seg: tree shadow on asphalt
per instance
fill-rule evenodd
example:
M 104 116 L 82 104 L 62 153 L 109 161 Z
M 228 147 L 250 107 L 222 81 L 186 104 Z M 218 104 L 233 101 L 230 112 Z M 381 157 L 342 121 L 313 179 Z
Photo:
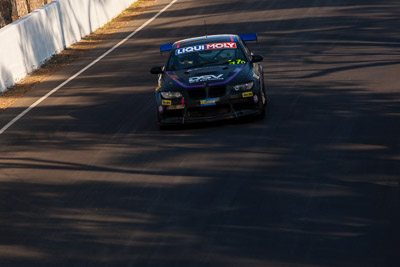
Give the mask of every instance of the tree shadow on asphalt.
M 158 63 L 159 57 L 141 65 L 127 58 L 110 57 L 107 63 L 115 72 L 108 75 L 102 68 L 96 75 L 85 74 L 72 83 L 74 90 L 60 92 L 58 97 L 86 100 L 82 105 L 73 101 L 67 106 L 41 106 L 33 110 L 34 121 L 27 123 L 23 131 L 11 127 L 1 142 L 0 170 L 1 226 L 0 261 L 3 266 L 292 266 L 394 266 L 399 262 L 397 258 L 400 216 L 399 139 L 400 93 L 389 86 L 381 76 L 367 77 L 360 75 L 369 68 L 396 68 L 398 52 L 393 45 L 400 41 L 391 35 L 400 25 L 382 21 L 380 33 L 375 38 L 362 29 L 376 23 L 373 16 L 354 17 L 358 10 L 367 11 L 362 5 L 379 5 L 373 0 L 361 3 L 354 1 L 327 1 L 335 7 L 358 7 L 339 11 L 337 30 L 320 30 L 333 25 L 320 18 L 254 24 L 255 29 L 268 26 L 259 36 L 265 41 L 253 48 L 266 53 L 264 65 L 270 105 L 266 120 L 228 122 L 161 131 L 156 126 L 154 92 L 149 89 L 148 67 Z M 258 1 L 253 10 L 266 9 L 282 10 L 299 7 L 289 1 Z M 143 46 L 122 48 L 129 52 L 144 51 L 137 59 L 141 62 L 157 51 L 155 44 L 146 50 Z M 248 26 L 233 22 L 229 29 L 247 30 Z M 393 9 L 381 7 L 380 14 L 387 12 L 390 17 Z M 219 9 L 231 10 L 226 4 L 216 3 Z M 338 75 L 346 71 L 351 79 L 345 79 Z M 374 81 L 383 83 L 381 88 L 375 89 Z M 141 75 L 128 75 L 133 68 Z M 88 156 L 84 163 L 79 161 L 82 154 Z

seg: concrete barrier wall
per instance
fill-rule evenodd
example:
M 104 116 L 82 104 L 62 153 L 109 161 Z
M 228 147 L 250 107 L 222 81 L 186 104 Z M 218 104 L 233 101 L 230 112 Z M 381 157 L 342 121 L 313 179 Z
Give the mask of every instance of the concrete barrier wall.
M 38 9 L 19 20 L 0 29 L 0 92 L 4 91 L 8 88 L 37 68 L 52 56 L 66 48 L 105 24 L 115 17 L 137 0 L 56 0 L 43 7 Z

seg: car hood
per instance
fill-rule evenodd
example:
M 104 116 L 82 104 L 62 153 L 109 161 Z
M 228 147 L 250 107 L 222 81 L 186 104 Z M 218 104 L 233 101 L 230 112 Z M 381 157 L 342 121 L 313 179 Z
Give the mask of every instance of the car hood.
M 236 65 L 228 65 L 214 66 L 191 69 L 182 70 L 176 71 L 167 71 L 165 77 L 165 82 L 170 85 L 179 85 L 184 88 L 188 88 L 203 87 L 204 85 L 213 86 L 222 85 L 232 82 L 238 81 L 242 82 L 246 80 L 245 78 L 247 77 L 250 70 L 250 66 L 249 62 L 244 64 Z

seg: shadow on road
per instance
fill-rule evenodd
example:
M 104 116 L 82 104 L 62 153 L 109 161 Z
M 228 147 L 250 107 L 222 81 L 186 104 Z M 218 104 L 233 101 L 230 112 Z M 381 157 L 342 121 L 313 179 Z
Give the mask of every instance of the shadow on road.
M 208 4 L 206 14 L 192 10 L 167 12 L 167 16 L 185 22 L 185 14 L 216 16 L 237 12 L 276 12 L 275 18 L 254 16 L 254 22 L 226 22 L 227 30 L 245 32 L 252 28 L 260 33 L 260 44 L 251 48 L 265 55 L 264 65 L 270 105 L 265 120 L 236 121 L 159 131 L 155 121 L 154 92 L 148 89 L 153 82 L 147 73 L 150 66 L 159 64 L 160 59 L 151 56 L 158 51 L 154 37 L 160 29 L 152 28 L 141 34 L 145 44 L 120 49 L 127 53 L 143 52 L 133 59 L 120 56 L 110 57 L 107 63 L 114 73 L 101 69 L 95 74 L 85 74 L 72 83 L 74 90 L 60 92 L 59 98 L 71 99 L 70 105 L 44 105 L 33 110 L 34 121 L 27 122 L 23 132 L 19 127 L 10 128 L 1 141 L 0 172 L 0 263 L 11 266 L 394 266 L 398 265 L 400 209 L 400 139 L 400 95 L 394 74 L 399 67 L 398 11 L 400 6 L 392 1 L 313 1 L 301 4 L 294 1 L 243 1 L 230 7 L 228 2 Z M 198 31 L 183 26 L 178 30 L 170 29 L 174 37 Z M 73 99 L 85 99 L 79 106 Z M 137 62 L 148 62 L 139 66 Z

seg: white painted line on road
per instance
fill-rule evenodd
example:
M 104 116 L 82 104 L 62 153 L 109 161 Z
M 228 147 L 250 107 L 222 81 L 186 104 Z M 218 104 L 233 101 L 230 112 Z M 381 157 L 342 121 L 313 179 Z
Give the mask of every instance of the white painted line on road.
M 135 35 L 139 32 L 145 27 L 152 22 L 159 16 L 173 5 L 173 4 L 179 0 L 174 0 L 166 6 L 150 19 L 143 24 L 137 29 L 106 52 L 93 61 L 88 65 L 75 74 L 55 88 L 42 97 L 31 105 L 3 127 L 0 131 L 0 135 L 2 134 L 10 127 L 30 111 L 46 99 L 53 94 L 87 70 L 97 63 L 124 43 Z

